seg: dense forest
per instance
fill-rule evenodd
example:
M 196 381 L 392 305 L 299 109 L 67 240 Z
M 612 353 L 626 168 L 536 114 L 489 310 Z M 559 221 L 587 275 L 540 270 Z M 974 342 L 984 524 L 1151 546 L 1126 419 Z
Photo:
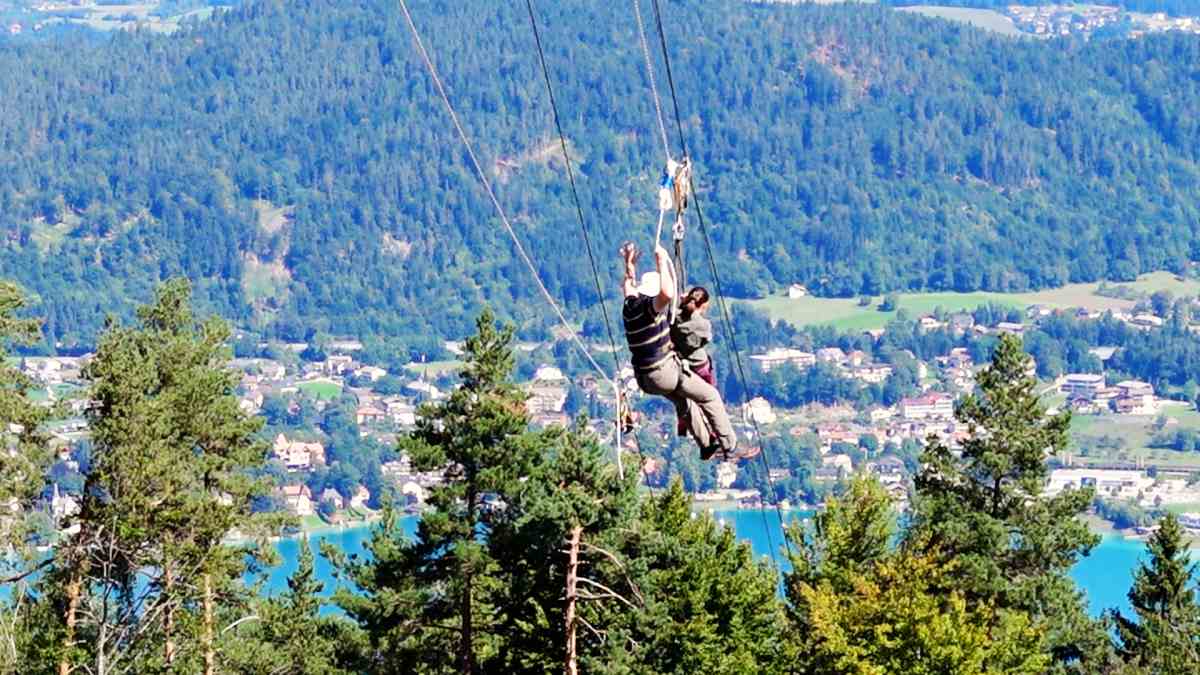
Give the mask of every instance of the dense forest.
M 547 322 L 536 291 L 475 181 L 421 65 L 395 2 L 266 1 L 245 5 L 170 36 L 123 32 L 102 44 L 65 42 L 0 46 L 0 194 L 0 272 L 29 288 L 52 342 L 90 345 L 107 312 L 126 316 L 160 279 L 181 274 L 193 279 L 202 307 L 281 338 L 302 339 L 313 331 L 399 336 L 463 336 L 484 301 L 527 328 Z M 798 280 L 822 295 L 877 294 L 892 289 L 1017 290 L 1185 267 L 1200 254 L 1196 204 L 1200 191 L 1200 38 L 1170 33 L 1127 42 L 1023 41 L 875 6 L 798 6 L 665 2 L 663 8 L 685 133 L 696 163 L 699 193 L 730 295 L 753 297 Z M 596 298 L 552 134 L 553 127 L 523 5 L 437 0 L 415 10 L 457 106 L 552 293 L 565 301 L 574 319 L 596 321 Z M 609 3 L 543 3 L 544 43 L 602 270 L 621 239 L 648 243 L 654 227 L 654 186 L 663 158 L 630 8 Z M 688 245 L 696 262 L 701 248 L 694 221 Z

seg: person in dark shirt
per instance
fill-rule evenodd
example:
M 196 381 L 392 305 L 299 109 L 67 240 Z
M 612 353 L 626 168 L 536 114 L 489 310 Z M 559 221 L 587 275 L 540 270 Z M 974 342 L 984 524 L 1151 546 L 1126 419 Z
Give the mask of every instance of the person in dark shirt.
M 646 272 L 638 282 L 636 265 L 640 252 L 628 242 L 622 249 L 625 272 L 622 290 L 624 295 L 623 320 L 636 380 L 641 390 L 649 394 L 664 396 L 673 402 L 678 410 L 687 410 L 688 431 L 700 446 L 702 459 L 708 459 L 720 451 L 727 456 L 736 449 L 736 438 L 723 402 L 714 387 L 683 366 L 679 356 L 672 347 L 668 312 L 675 295 L 673 268 L 669 254 L 663 247 L 657 246 L 655 252 L 656 272 Z

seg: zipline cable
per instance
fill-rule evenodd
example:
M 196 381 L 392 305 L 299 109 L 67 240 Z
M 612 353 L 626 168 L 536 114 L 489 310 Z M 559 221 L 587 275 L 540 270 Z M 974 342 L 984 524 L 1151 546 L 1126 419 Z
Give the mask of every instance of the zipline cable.
M 664 153 L 669 161 L 671 155 L 661 102 L 654 73 L 654 69 L 649 49 L 642 15 L 639 0 L 633 0 L 633 4 L 640 40 L 641 47 L 645 62 L 647 75 L 657 116 Z
M 590 364 L 604 379 L 612 381 L 616 387 L 615 373 L 612 379 L 595 360 L 566 318 L 564 314 L 542 281 L 536 267 L 522 245 L 504 210 L 498 200 L 452 104 L 435 66 L 422 40 L 408 8 L 406 0 L 399 1 L 419 53 L 442 100 L 449 114 L 460 139 L 470 158 L 480 181 L 495 208 L 519 255 L 527 267 L 546 301 L 551 307 L 575 344 Z
M 614 373 L 620 370 L 617 347 L 592 246 L 588 226 L 586 222 L 576 184 L 572 165 L 549 72 L 534 11 L 531 0 L 525 0 L 528 12 L 556 129 L 558 134 L 572 196 L 581 229 L 595 284 L 598 302 L 601 308 L 614 362 Z
M 677 100 L 676 92 L 662 21 L 660 8 L 658 0 L 651 0 L 654 12 L 657 31 L 659 35 L 670 94 L 673 102 L 674 113 L 681 152 L 685 158 L 689 156 L 683 130 L 679 106 Z
M 605 327 L 612 352 L 614 364 L 614 378 L 619 380 L 620 365 L 618 359 L 618 350 L 592 246 L 588 227 L 581 204 L 573 172 L 572 165 L 548 68 L 534 9 L 531 0 L 525 1 L 553 115 L 555 125 L 559 138 L 573 199 L 581 229 L 595 284 L 598 302 L 603 314 Z M 645 478 L 645 458 L 637 432 L 632 434 L 636 444 L 639 463 L 638 476 Z M 623 392 L 618 390 L 616 404 L 618 420 L 617 425 L 622 423 L 620 418 Z M 617 453 L 622 450 L 618 446 Z
M 725 335 L 730 341 L 739 378 L 742 386 L 745 405 L 749 406 L 749 388 L 738 342 L 716 263 L 713 247 L 694 184 L 689 185 L 692 201 L 696 208 L 697 219 L 702 233 L 710 270 L 712 274 Z M 651 0 L 654 8 L 657 29 L 662 49 L 680 142 L 684 157 L 688 156 L 679 107 L 670 64 L 670 60 L 658 0 Z M 760 457 L 779 521 L 785 547 L 790 557 L 792 551 L 782 510 L 777 498 L 774 482 L 770 474 L 770 463 L 767 458 L 766 445 L 757 418 L 753 413 L 748 413 L 760 447 Z M 773 540 L 769 527 L 765 527 L 772 556 L 778 565 Z M 766 516 L 763 511 L 764 525 Z

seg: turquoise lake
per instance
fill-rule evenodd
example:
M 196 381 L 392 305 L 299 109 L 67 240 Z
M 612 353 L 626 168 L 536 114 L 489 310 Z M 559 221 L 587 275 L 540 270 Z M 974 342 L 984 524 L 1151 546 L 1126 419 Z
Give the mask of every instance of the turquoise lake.
M 1074 568 L 1072 575 L 1087 595 L 1091 611 L 1095 616 L 1110 607 L 1130 611 L 1126 597 L 1129 588 L 1133 570 L 1144 554 L 1145 548 L 1142 542 L 1108 535 L 1097 548 Z M 286 589 L 286 579 L 296 568 L 301 541 L 311 546 L 316 556 L 316 575 L 327 585 L 323 594 L 330 594 L 336 581 L 332 578 L 330 565 L 319 553 L 320 542 L 327 541 L 349 554 L 362 553 L 369 534 L 369 527 L 360 526 L 339 531 L 328 531 L 314 534 L 304 539 L 285 539 L 277 543 L 283 563 L 271 571 L 267 586 L 268 592 L 275 593 Z M 776 513 L 753 511 L 719 511 L 712 514 L 726 525 L 733 527 L 739 538 L 748 541 L 757 555 L 770 556 L 770 540 L 777 547 L 782 546 L 781 531 Z M 403 520 L 403 527 L 411 533 L 416 527 L 416 517 L 410 517 Z

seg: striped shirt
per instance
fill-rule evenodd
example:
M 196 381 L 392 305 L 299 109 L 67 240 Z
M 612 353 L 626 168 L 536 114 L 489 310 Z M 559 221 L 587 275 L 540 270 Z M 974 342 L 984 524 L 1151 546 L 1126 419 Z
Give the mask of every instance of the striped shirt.
M 659 365 L 672 356 L 669 325 L 666 313 L 655 312 L 654 299 L 648 296 L 637 295 L 626 298 L 623 309 L 623 318 L 627 342 L 632 355 L 632 364 L 635 371 L 648 371 Z

